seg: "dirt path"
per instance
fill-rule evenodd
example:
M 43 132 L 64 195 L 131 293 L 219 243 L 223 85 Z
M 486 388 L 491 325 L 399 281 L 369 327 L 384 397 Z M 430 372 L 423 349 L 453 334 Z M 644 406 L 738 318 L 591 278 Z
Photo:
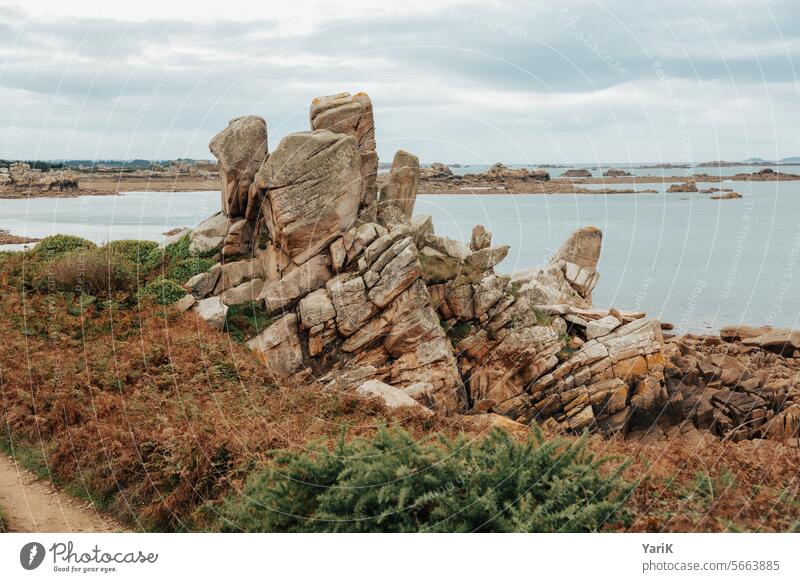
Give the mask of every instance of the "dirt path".
M 48 482 L 43 481 L 19 466 L 5 454 L 0 453 L 0 509 L 9 532 L 105 532 L 124 531 L 123 527 L 102 516 L 83 502 L 59 491 Z

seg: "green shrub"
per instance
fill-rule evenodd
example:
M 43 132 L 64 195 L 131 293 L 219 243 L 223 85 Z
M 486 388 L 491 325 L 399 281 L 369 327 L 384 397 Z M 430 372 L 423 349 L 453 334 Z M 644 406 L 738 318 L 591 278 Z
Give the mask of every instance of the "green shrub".
M 92 249 L 74 251 L 61 255 L 53 264 L 52 275 L 55 282 L 63 289 L 73 292 L 99 296 L 109 297 L 119 293 L 126 293 L 134 287 L 136 280 L 131 264 L 127 261 L 112 254 L 105 249 Z
M 454 440 L 442 439 L 437 442 L 418 442 L 404 431 L 382 429 L 372 440 L 356 439 L 347 444 L 342 437 L 332 452 L 319 444 L 305 451 L 281 451 L 267 469 L 251 476 L 241 494 L 223 506 L 224 531 L 335 532 L 554 532 L 597 531 L 607 523 L 626 523 L 630 517 L 623 504 L 633 488 L 620 477 L 626 463 L 606 468 L 612 458 L 597 458 L 587 450 L 585 439 L 546 439 L 537 429 L 525 444 L 517 442 L 498 429 L 473 444 L 462 437 Z
M 190 257 L 188 258 L 179 260 L 169 267 L 168 277 L 180 283 L 184 283 L 197 274 L 205 272 L 212 267 L 215 263 L 212 259 L 208 259 L 199 257 Z
M 242 304 L 230 306 L 226 316 L 225 325 L 225 329 L 237 342 L 243 342 L 253 337 L 268 327 L 272 322 L 272 318 L 269 317 L 264 307 L 263 302 L 257 301 L 252 301 Z
M 157 243 L 153 241 L 143 240 L 118 240 L 109 242 L 102 248 L 107 250 L 116 257 L 121 257 L 136 267 L 139 272 L 146 272 L 151 270 L 160 264 L 162 252 Z
M 140 291 L 141 295 L 153 298 L 159 305 L 169 305 L 176 302 L 186 295 L 186 290 L 174 281 L 163 277 L 159 277 L 147 283 Z
M 35 245 L 33 249 L 34 253 L 48 257 L 54 257 L 66 253 L 79 250 L 85 250 L 97 248 L 95 244 L 85 239 L 71 235 L 60 234 L 44 238 Z
M 179 240 L 169 245 L 164 249 L 165 263 L 173 263 L 181 260 L 190 258 L 192 256 L 190 250 L 190 238 L 188 234 L 179 239 Z

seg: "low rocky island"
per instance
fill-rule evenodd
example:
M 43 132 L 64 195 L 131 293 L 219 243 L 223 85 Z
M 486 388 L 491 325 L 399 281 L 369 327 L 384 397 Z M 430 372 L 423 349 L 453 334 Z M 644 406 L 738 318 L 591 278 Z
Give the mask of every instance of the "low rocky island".
M 681 190 L 698 182 L 718 183 L 731 181 L 762 182 L 800 180 L 800 175 L 775 171 L 770 168 L 728 176 L 699 173 L 683 176 L 653 175 L 635 176 L 625 170 L 610 167 L 600 175 L 594 175 L 591 170 L 568 168 L 559 176 L 552 176 L 547 166 L 513 168 L 497 162 L 484 172 L 457 174 L 446 164 L 435 162 L 420 168 L 419 194 L 469 194 L 474 195 L 511 194 L 582 194 L 589 195 L 658 193 L 656 189 L 644 187 L 653 184 L 671 184 L 667 192 L 683 192 L 696 190 Z M 0 198 L 53 197 L 69 197 L 83 195 L 109 195 L 135 191 L 158 192 L 177 192 L 215 190 L 219 189 L 219 164 L 199 161 L 191 162 L 178 161 L 167 164 L 153 164 L 148 168 L 130 168 L 99 165 L 95 168 L 44 171 L 32 169 L 29 164 L 20 162 L 13 164 L 9 171 L 0 173 Z M 391 164 L 381 164 L 376 171 L 376 182 L 380 187 L 388 181 Z M 667 164 L 658 168 L 683 168 Z
M 14 235 L 5 230 L 0 229 L 0 245 L 17 244 L 24 244 L 37 242 L 40 239 L 34 238 Z

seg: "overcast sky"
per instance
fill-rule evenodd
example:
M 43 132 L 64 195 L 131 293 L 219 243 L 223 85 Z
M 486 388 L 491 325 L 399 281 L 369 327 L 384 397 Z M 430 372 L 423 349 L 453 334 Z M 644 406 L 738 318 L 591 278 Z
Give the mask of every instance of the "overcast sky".
M 223 1 L 54 2 L 30 0 L 24 4 L 0 0 L 0 158 L 208 158 L 208 140 L 233 117 L 255 113 L 266 118 L 273 150 L 283 135 L 308 128 L 308 107 L 312 97 L 344 91 L 367 91 L 374 102 L 379 156 L 387 162 L 398 147 L 417 153 L 422 161 L 489 163 L 499 161 L 522 163 L 688 161 L 800 155 L 800 2 L 794 0 L 541 2 L 479 0 L 374 2 L 285 0 L 281 2 Z

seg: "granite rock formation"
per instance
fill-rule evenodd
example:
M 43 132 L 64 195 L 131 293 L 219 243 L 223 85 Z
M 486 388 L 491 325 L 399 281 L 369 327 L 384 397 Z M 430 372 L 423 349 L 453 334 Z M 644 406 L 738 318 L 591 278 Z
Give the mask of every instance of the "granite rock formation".
M 800 334 L 788 330 L 727 328 L 721 338 L 664 337 L 661 323 L 641 313 L 593 307 L 591 294 L 599 279 L 602 232 L 593 226 L 575 230 L 544 267 L 510 275 L 497 270 L 510 248 L 493 244 L 491 232 L 476 224 L 468 244 L 437 235 L 430 217 L 413 215 L 420 170 L 416 157 L 404 151 L 396 153 L 389 179 L 378 198 L 371 195 L 374 143 L 371 108 L 368 96 L 342 94 L 313 100 L 311 111 L 312 130 L 285 136 L 272 154 L 248 132 L 239 132 L 246 144 L 233 144 L 233 129 L 213 147 L 233 170 L 222 211 L 192 232 L 192 246 L 199 252 L 216 255 L 221 261 L 188 282 L 196 315 L 221 329 L 229 307 L 251 304 L 265 316 L 267 322 L 246 344 L 288 391 L 295 384 L 314 384 L 321 390 L 345 390 L 380 399 L 389 407 L 411 407 L 444 414 L 465 414 L 511 428 L 536 422 L 552 431 L 579 433 L 586 429 L 643 439 L 708 435 L 733 439 L 768 438 L 780 440 L 796 438 L 800 419 L 800 376 L 793 367 L 800 362 Z M 230 161 L 262 158 L 258 169 Z M 227 252 L 233 234 L 239 233 L 237 253 Z
M 362 189 L 359 207 L 363 210 L 371 207 L 376 200 L 377 188 L 376 181 L 378 169 L 378 158 L 376 150 L 375 132 L 372 102 L 368 95 L 362 92 L 355 95 L 345 93 L 315 98 L 312 102 L 310 110 L 311 130 L 327 129 L 331 132 L 354 136 L 361 159 L 362 177 Z

